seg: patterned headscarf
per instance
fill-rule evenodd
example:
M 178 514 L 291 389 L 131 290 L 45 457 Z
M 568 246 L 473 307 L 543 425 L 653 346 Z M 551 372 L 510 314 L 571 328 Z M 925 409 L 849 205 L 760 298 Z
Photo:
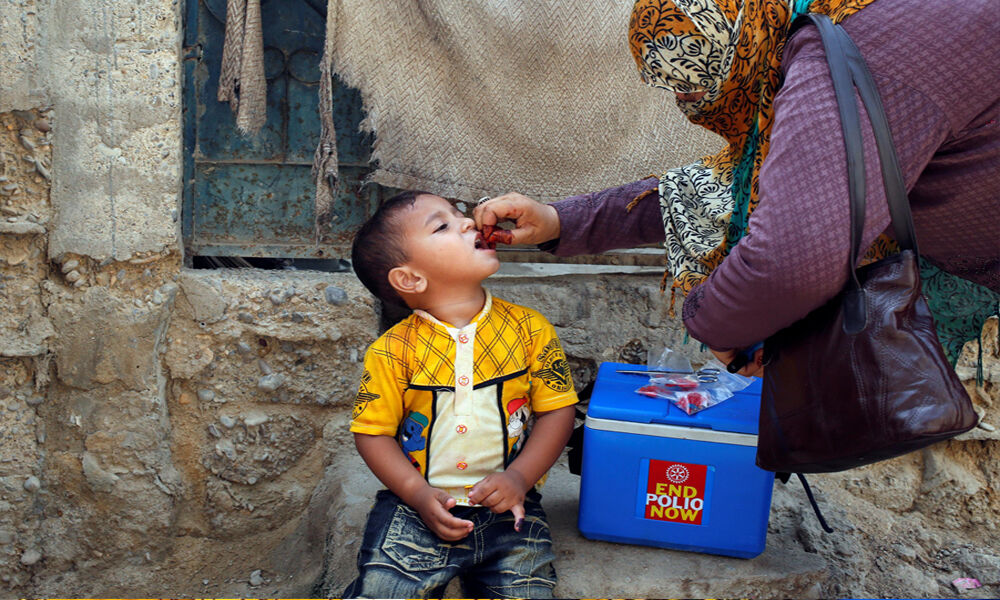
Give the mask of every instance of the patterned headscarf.
M 660 177 L 660 199 L 663 213 L 669 274 L 675 279 L 672 287 L 686 294 L 715 268 L 747 231 L 749 216 L 757 205 L 759 170 L 768 151 L 773 114 L 773 100 L 781 82 L 780 61 L 792 20 L 808 11 L 826 14 L 836 23 L 875 0 L 637 0 L 629 26 L 629 44 L 644 83 L 679 93 L 704 92 L 704 97 L 696 101 L 678 101 L 678 105 L 693 123 L 703 126 L 725 138 L 729 145 L 719 153 L 687 166 L 668 171 Z
M 682 94 L 705 93 L 696 101 L 678 100 L 678 105 L 693 123 L 703 126 L 725 138 L 729 145 L 721 152 L 684 167 L 669 170 L 660 177 L 659 193 L 666 239 L 667 266 L 664 281 L 673 276 L 672 293 L 678 290 L 684 295 L 704 280 L 748 231 L 749 217 L 757 205 L 759 172 L 767 154 L 774 114 L 773 101 L 781 82 L 780 61 L 792 22 L 799 16 L 810 12 L 828 15 L 835 24 L 875 0 L 638 0 L 634 6 L 629 28 L 629 44 L 644 83 Z M 978 338 L 987 317 L 1000 310 L 1000 295 L 922 262 L 923 290 L 936 320 L 939 338 L 954 363 L 967 340 Z M 896 244 L 882 234 L 866 252 L 865 261 L 877 260 L 893 251 Z

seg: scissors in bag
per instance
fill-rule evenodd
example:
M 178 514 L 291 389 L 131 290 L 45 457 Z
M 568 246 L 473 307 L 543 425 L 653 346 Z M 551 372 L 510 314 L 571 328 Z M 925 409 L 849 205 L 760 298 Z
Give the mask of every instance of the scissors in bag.
M 646 375 L 652 377 L 669 377 L 675 375 L 685 375 L 693 377 L 699 383 L 716 383 L 719 379 L 720 369 L 712 367 L 708 367 L 698 370 L 658 370 L 654 369 L 648 370 L 616 370 L 616 373 L 638 375 Z

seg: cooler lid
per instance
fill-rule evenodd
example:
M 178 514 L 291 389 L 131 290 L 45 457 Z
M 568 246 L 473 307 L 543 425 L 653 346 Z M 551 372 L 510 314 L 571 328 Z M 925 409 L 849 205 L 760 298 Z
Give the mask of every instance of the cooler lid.
M 617 374 L 617 369 L 643 369 L 645 366 L 622 363 L 605 362 L 600 365 L 587 412 L 589 416 L 596 418 L 642 423 L 656 423 L 757 435 L 761 388 L 761 380 L 757 379 L 748 387 L 721 403 L 689 416 L 666 399 L 646 397 L 634 391 L 647 383 L 648 377 L 640 375 Z

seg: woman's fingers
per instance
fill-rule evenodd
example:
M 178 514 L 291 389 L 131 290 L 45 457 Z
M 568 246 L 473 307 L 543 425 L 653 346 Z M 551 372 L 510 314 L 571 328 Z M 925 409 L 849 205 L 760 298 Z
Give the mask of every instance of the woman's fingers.
M 739 374 L 746 376 L 753 376 L 762 378 L 764 374 L 763 353 L 763 349 L 760 349 L 755 352 L 752 360 L 744 368 L 739 371 Z
M 559 237 L 560 231 L 558 215 L 554 208 L 517 193 L 508 193 L 480 204 L 473 210 L 473 217 L 479 230 L 487 226 L 493 226 L 504 221 L 513 221 L 516 227 L 510 231 L 514 244 L 537 244 Z
M 495 225 L 500 222 L 511 220 L 516 221 L 521 214 L 516 201 L 522 198 L 528 199 L 518 194 L 509 193 L 488 200 L 476 206 L 473 212 L 473 217 L 476 223 L 476 228 L 481 229 L 486 225 Z

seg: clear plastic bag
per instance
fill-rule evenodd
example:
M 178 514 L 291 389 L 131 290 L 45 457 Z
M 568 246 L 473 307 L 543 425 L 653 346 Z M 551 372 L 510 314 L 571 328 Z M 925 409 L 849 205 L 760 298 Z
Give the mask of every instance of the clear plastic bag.
M 718 371 L 718 378 L 717 385 L 726 389 L 733 393 L 742 390 L 754 382 L 754 378 L 728 372 L 725 365 L 714 358 L 703 365 L 702 370 L 711 369 Z
M 650 397 L 666 399 L 688 415 L 692 415 L 724 401 L 753 382 L 752 378 L 729 373 L 721 363 L 714 359 L 692 374 L 681 374 L 652 377 L 647 385 L 640 387 L 636 392 Z M 655 359 L 658 364 L 654 365 L 651 357 L 649 369 L 691 371 L 690 361 L 665 348 Z
M 647 369 L 652 370 L 693 371 L 690 361 L 683 355 L 667 347 L 654 347 L 649 350 L 647 361 Z
M 678 382 L 673 377 L 669 380 L 665 378 L 652 378 L 649 383 L 636 390 L 637 393 L 651 397 L 667 399 L 685 413 L 691 415 L 717 404 L 731 397 L 733 393 L 723 388 L 709 388 L 704 384 L 693 381 Z

